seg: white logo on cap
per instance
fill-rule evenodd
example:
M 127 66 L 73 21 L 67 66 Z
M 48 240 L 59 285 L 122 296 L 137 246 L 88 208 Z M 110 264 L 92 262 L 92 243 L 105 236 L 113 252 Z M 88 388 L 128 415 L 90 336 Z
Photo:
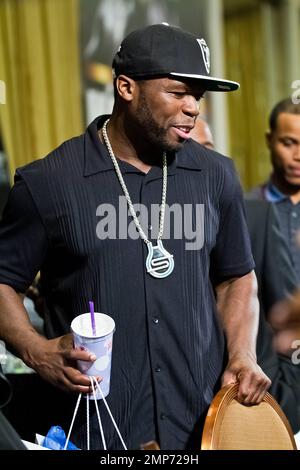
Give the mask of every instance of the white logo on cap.
M 210 51 L 208 45 L 207 45 L 205 40 L 203 38 L 201 39 L 197 39 L 197 41 L 200 46 L 204 62 L 207 73 L 209 74 L 210 70 Z

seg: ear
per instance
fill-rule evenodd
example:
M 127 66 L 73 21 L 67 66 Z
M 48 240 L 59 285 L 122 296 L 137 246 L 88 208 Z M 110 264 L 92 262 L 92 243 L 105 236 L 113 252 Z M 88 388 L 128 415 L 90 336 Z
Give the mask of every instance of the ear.
M 265 132 L 265 135 L 266 143 L 267 146 L 270 150 L 271 146 L 272 132 L 269 130 Z
M 123 99 L 128 102 L 132 101 L 134 93 L 134 91 L 136 87 L 136 82 L 132 79 L 128 77 L 125 75 L 121 75 L 117 77 L 116 82 L 116 88 L 119 96 Z

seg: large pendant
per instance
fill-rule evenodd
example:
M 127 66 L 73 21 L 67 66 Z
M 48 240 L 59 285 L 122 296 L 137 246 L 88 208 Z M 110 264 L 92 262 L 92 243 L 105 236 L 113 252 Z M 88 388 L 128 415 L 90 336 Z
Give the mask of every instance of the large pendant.
M 153 246 L 151 242 L 147 243 L 148 251 L 146 262 L 146 266 L 147 272 L 156 278 L 164 278 L 170 275 L 174 268 L 174 260 L 172 255 L 164 248 L 161 240 L 159 239 L 156 246 Z

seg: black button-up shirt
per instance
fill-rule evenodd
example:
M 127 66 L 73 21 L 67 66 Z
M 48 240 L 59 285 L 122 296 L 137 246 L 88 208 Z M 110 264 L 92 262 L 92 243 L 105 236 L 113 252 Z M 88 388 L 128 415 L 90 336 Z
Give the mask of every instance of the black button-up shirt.
M 128 208 L 120 198 L 123 194 L 112 163 L 105 147 L 99 140 L 97 131 L 105 118 L 96 118 L 84 135 L 66 142 L 47 157 L 18 170 L 15 186 L 11 193 L 0 228 L 0 282 L 24 292 L 40 269 L 47 309 L 45 322 L 48 336 L 53 337 L 69 332 L 71 321 L 76 315 L 88 311 L 88 300 L 95 300 L 95 310 L 112 315 L 116 324 L 113 346 L 110 394 L 107 398 L 128 448 L 138 448 L 140 443 L 156 438 L 164 449 L 184 449 L 198 421 L 211 401 L 223 368 L 224 342 L 216 311 L 214 285 L 227 278 L 244 275 L 254 268 L 245 221 L 241 190 L 232 161 L 189 140 L 177 155 L 168 155 L 168 174 L 167 203 L 178 214 L 166 222 L 163 240 L 165 248 L 174 256 L 175 266 L 171 275 L 163 279 L 154 278 L 146 272 L 147 247 L 140 237 L 130 216 L 126 216 L 131 235 L 126 237 L 121 220 Z M 151 214 L 152 204 L 161 204 L 162 184 L 162 168 L 154 166 L 146 175 L 130 164 L 120 161 L 120 167 L 133 203 L 143 204 Z M 102 418 L 109 448 L 122 448 L 104 408 Z M 148 226 L 148 235 L 156 244 L 158 215 L 144 225 L 144 231 Z M 82 448 L 85 443 L 83 437 L 86 427 L 78 422 L 73 440 Z M 191 231 L 204 234 L 203 245 L 191 245 Z M 93 435 L 94 447 L 102 448 L 95 418 Z M 106 216 L 108 236 L 103 238 Z

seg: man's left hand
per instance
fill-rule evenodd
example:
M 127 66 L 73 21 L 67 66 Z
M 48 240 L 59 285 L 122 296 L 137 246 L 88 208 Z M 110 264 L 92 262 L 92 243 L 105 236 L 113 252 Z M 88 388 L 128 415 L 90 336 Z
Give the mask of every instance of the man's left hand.
M 228 363 L 222 378 L 222 386 L 237 382 L 239 383 L 239 387 L 237 400 L 246 405 L 255 405 L 260 403 L 271 384 L 271 381 L 257 364 L 256 360 L 253 356 L 246 354 L 237 354 L 232 356 Z

